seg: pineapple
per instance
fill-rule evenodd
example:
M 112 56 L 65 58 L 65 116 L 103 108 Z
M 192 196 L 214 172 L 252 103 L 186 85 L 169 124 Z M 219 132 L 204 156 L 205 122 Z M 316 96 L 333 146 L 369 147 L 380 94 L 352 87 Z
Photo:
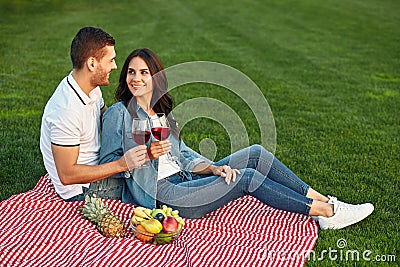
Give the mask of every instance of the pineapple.
M 106 237 L 124 237 L 125 232 L 125 228 L 121 220 L 117 216 L 113 215 L 107 206 L 102 202 L 101 198 L 97 198 L 96 195 L 90 196 L 86 195 L 85 199 L 85 203 L 80 209 L 84 218 L 88 220 L 92 223 L 96 225 L 99 232 Z

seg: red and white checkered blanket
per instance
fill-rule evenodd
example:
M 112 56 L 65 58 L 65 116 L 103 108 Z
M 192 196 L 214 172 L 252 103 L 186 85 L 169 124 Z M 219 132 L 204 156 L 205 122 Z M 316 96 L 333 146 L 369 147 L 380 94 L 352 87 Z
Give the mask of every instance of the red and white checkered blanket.
M 13 196 L 0 203 L 0 266 L 150 266 L 169 266 L 173 267 L 208 266 L 304 266 L 307 256 L 314 246 L 318 237 L 318 228 L 315 222 L 306 216 L 274 209 L 263 204 L 254 198 L 249 196 L 238 199 L 200 219 L 187 220 L 178 240 L 170 244 L 158 245 L 145 244 L 128 234 L 127 238 L 107 238 L 102 236 L 93 225 L 83 218 L 77 209 L 84 202 L 67 203 L 58 197 L 47 175 L 41 178 L 33 190 Z M 104 200 L 110 209 L 128 224 L 133 212 L 133 205 L 123 203 L 113 200 Z

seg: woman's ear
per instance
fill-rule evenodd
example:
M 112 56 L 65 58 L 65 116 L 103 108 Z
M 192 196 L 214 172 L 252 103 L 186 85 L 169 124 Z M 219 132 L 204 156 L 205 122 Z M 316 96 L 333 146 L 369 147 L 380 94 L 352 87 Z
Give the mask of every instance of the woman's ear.
M 95 67 L 95 65 L 96 61 L 94 57 L 89 57 L 86 62 L 86 64 L 88 68 L 90 71 L 94 71 Z

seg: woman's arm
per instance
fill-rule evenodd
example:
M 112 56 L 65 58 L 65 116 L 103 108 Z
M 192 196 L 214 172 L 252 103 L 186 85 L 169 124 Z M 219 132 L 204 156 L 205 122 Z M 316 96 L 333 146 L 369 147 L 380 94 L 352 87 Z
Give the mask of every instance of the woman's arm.
M 179 140 L 179 162 L 180 160 L 182 170 L 187 171 L 192 171 L 194 167 L 200 163 L 204 163 L 210 166 L 213 162 L 202 156 L 195 151 L 188 147 L 186 145 L 183 140 Z
M 225 179 L 226 182 L 229 186 L 231 179 L 234 183 L 236 180 L 236 175 L 241 173 L 240 172 L 240 171 L 236 169 L 232 169 L 229 165 L 217 166 L 202 162 L 198 164 L 193 168 L 192 172 L 198 174 L 212 174 L 216 176 L 220 176 Z

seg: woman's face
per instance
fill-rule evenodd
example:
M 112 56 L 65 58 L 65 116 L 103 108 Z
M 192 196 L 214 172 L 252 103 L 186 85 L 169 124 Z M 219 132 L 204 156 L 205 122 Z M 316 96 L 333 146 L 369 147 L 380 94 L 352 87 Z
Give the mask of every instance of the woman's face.
M 128 68 L 126 80 L 128 87 L 132 94 L 136 97 L 151 96 L 153 91 L 152 80 L 150 71 L 146 63 L 142 58 L 138 57 L 133 57 L 130 62 Z

